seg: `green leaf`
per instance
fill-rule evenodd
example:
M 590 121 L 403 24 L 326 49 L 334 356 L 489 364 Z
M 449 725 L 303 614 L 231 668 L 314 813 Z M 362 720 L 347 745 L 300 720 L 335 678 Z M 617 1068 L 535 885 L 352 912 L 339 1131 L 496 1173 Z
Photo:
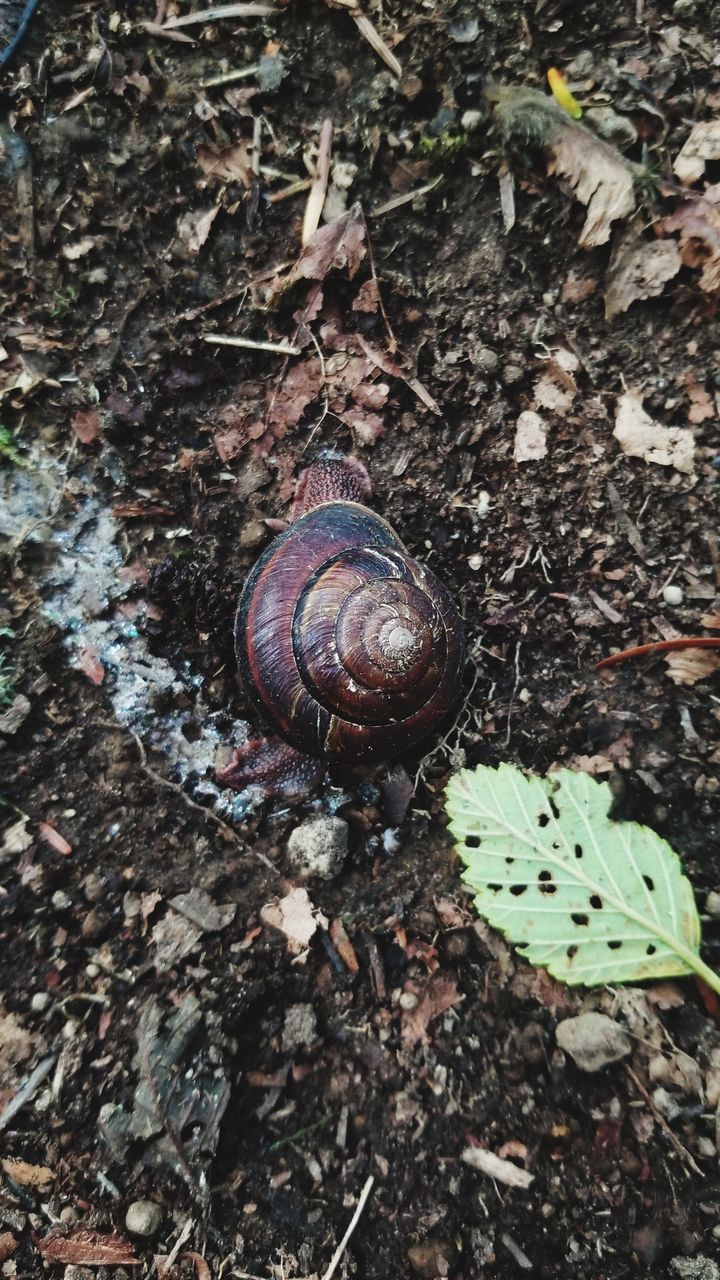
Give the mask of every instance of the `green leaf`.
M 607 816 L 614 800 L 610 788 L 585 774 L 562 770 L 546 778 L 528 776 L 507 763 L 496 769 L 483 766 L 455 774 L 448 785 L 446 807 L 465 869 L 463 879 L 475 893 L 477 911 L 510 940 L 533 965 L 545 967 L 553 976 L 572 985 L 593 985 L 657 979 L 694 972 L 719 991 L 720 978 L 699 959 L 700 924 L 691 886 L 672 847 L 652 830 L 634 822 L 615 822 Z
M 6 427 L 0 423 L 0 458 L 5 458 L 19 466 L 26 466 L 24 457 L 16 445 L 12 432 Z

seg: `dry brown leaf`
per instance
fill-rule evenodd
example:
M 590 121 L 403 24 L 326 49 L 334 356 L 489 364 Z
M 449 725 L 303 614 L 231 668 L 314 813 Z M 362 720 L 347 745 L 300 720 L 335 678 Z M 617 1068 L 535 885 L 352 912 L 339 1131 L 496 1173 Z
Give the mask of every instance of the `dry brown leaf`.
M 667 653 L 665 659 L 670 679 L 677 685 L 691 686 L 711 675 L 720 668 L 720 653 L 712 650 L 692 649 L 688 649 Z
M 448 1009 L 463 1000 L 464 996 L 458 991 L 456 981 L 451 977 L 437 974 L 429 979 L 423 987 L 415 983 L 406 985 L 419 997 L 417 1005 L 412 1009 L 403 1011 L 402 1028 L 402 1039 L 406 1047 L 411 1047 L 420 1042 L 425 1043 L 429 1041 L 428 1030 L 430 1023 Z
M 282 898 L 263 907 L 260 914 L 264 923 L 282 932 L 287 938 L 288 952 L 297 956 L 306 950 L 319 925 L 326 929 L 329 921 L 315 908 L 309 897 L 307 890 L 303 888 L 295 888 Z
M 0 1264 L 4 1263 L 12 1254 L 17 1248 L 19 1243 L 15 1236 L 10 1232 L 0 1232 Z
M 565 414 L 572 404 L 573 396 L 569 391 L 559 385 L 549 372 L 544 374 L 536 381 L 533 393 L 535 406 L 560 414 Z
M 716 415 L 715 406 L 704 384 L 699 383 L 693 373 L 688 373 L 685 378 L 689 397 L 691 401 L 691 406 L 688 413 L 688 420 L 697 426 L 707 419 L 713 419 Z
M 0 1162 L 5 1173 L 15 1183 L 22 1186 L 44 1187 L 54 1180 L 56 1174 L 48 1167 L 31 1164 L 19 1158 L 7 1157 Z
M 547 453 L 547 445 L 546 441 L 547 433 L 546 425 L 540 415 L 531 410 L 521 412 L 517 420 L 514 448 L 514 458 L 517 463 L 542 459 Z
M 245 140 L 241 140 L 226 148 L 219 149 L 203 144 L 198 146 L 196 153 L 198 163 L 208 181 L 220 183 L 240 182 L 246 189 L 250 187 L 253 179 L 252 158 L 250 146 Z
M 707 187 L 702 197 L 684 203 L 661 224 L 665 231 L 679 231 L 681 261 L 684 265 L 701 271 L 699 283 L 704 292 L 714 294 L 720 291 L 720 183 L 712 187 Z
M 35 1240 L 36 1247 L 46 1262 L 92 1266 L 115 1265 L 120 1266 L 139 1265 L 139 1260 L 135 1255 L 133 1246 L 129 1240 L 115 1233 L 105 1234 L 84 1228 L 79 1228 L 66 1235 L 62 1228 L 55 1227 L 50 1230 L 46 1236 Z
M 666 283 L 676 275 L 682 265 L 678 245 L 674 239 L 647 241 L 641 239 L 634 227 L 617 243 L 611 258 L 606 279 L 605 306 L 605 317 L 609 320 L 626 311 L 633 302 L 658 296 L 662 293 Z
M 612 222 L 633 213 L 636 204 L 634 188 L 635 168 L 612 146 L 598 138 L 581 125 L 566 119 L 548 145 L 548 173 L 555 173 L 568 179 L 577 199 L 587 207 L 587 217 L 579 238 L 579 245 L 591 247 L 606 243 L 609 238 Z
M 616 410 L 615 426 L 613 434 L 625 454 L 662 466 L 671 466 L 683 474 L 693 475 L 694 467 L 694 435 L 690 428 L 668 427 L 654 421 L 643 408 L 641 399 L 631 390 L 619 397 Z
M 698 180 L 704 174 L 706 161 L 720 159 L 720 118 L 713 121 L 696 123 L 673 164 L 673 171 L 682 184 L 689 185 Z
M 272 301 L 277 295 L 301 280 L 323 280 L 331 269 L 346 269 L 351 279 L 355 276 L 366 253 L 366 229 L 364 216 L 360 204 L 356 202 L 347 212 L 326 225 L 319 228 L 310 239 L 287 276 L 277 278 L 270 287 L 267 296 L 267 301 Z
M 561 293 L 561 301 L 567 304 L 574 305 L 585 301 L 597 291 L 599 281 L 586 277 L 578 277 L 571 271 L 564 282 Z
M 197 254 L 206 241 L 212 226 L 219 212 L 219 206 L 214 206 L 208 209 L 188 211 L 177 220 L 177 232 L 179 239 L 183 242 L 190 253 Z
M 101 428 L 98 410 L 94 409 L 78 410 L 71 421 L 71 427 L 82 444 L 92 444 L 101 434 Z

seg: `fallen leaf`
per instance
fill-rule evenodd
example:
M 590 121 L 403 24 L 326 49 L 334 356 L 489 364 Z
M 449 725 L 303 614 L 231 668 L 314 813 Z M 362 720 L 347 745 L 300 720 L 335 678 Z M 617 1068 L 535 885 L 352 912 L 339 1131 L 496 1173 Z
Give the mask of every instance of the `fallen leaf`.
M 21 1159 L 9 1157 L 4 1159 L 0 1162 L 5 1173 L 15 1183 L 22 1186 L 45 1187 L 55 1179 L 55 1173 L 48 1167 L 31 1164 Z
M 103 683 L 105 672 L 104 667 L 96 650 L 90 647 L 84 647 L 80 653 L 79 658 L 79 662 L 80 668 L 92 683 L 98 686 Z
M 84 1228 L 79 1228 L 66 1235 L 62 1227 L 53 1227 L 45 1237 L 35 1239 L 34 1243 L 46 1262 L 92 1266 L 115 1265 L 139 1265 L 139 1260 L 135 1255 L 133 1246 L 129 1240 L 115 1233 L 105 1234 Z
M 674 239 L 663 239 L 648 241 L 641 239 L 634 227 L 616 245 L 611 258 L 606 279 L 605 306 L 605 317 L 609 320 L 626 311 L 633 302 L 659 296 L 669 280 L 677 274 L 682 264 L 678 245 Z
M 208 209 L 189 211 L 179 218 L 177 224 L 177 234 L 190 253 L 197 254 L 205 243 L 215 220 L 219 212 L 220 205 L 216 205 Z
M 546 441 L 547 433 L 546 425 L 540 415 L 531 410 L 525 410 L 519 415 L 516 425 L 516 431 L 513 456 L 517 463 L 542 459 L 547 453 L 547 445 Z
M 273 299 L 281 292 L 303 279 L 322 281 L 331 269 L 346 269 L 351 279 L 355 276 L 366 253 L 366 229 L 364 216 L 360 204 L 356 202 L 348 211 L 316 231 L 306 245 L 297 261 L 287 275 L 277 278 L 270 287 L 268 301 Z
M 544 373 L 535 384 L 533 394 L 535 406 L 560 414 L 564 414 L 570 408 L 573 398 L 572 394 L 556 382 L 550 373 Z
M 18 1247 L 18 1242 L 11 1232 L 0 1232 L 0 1264 L 4 1263 Z
M 720 290 L 720 200 L 720 183 L 712 187 L 707 187 L 702 197 L 685 202 L 671 215 L 662 222 L 662 230 L 679 232 L 681 259 L 684 265 L 701 271 L 699 283 L 704 292 L 715 294 Z
M 566 120 L 548 146 L 548 173 L 555 173 L 568 179 L 578 200 L 587 206 L 587 217 L 578 241 L 581 246 L 592 247 L 604 244 L 609 239 L 612 221 L 631 215 L 635 208 L 635 194 L 634 185 L 636 170 L 614 147 L 598 138 L 581 124 Z
M 677 685 L 691 686 L 711 675 L 720 668 L 720 654 L 711 650 L 693 649 L 686 649 L 678 651 L 667 653 L 665 659 L 670 679 Z
M 89 409 L 87 410 L 78 410 L 71 421 L 71 427 L 82 444 L 92 444 L 101 434 L 101 428 L 98 409 Z
M 224 929 L 234 918 L 238 907 L 234 903 L 216 904 L 205 890 L 193 887 L 189 892 L 175 897 L 169 900 L 169 906 L 196 927 L 205 932 L 215 932 Z
M 654 421 L 643 408 L 641 399 L 629 390 L 618 398 L 613 434 L 625 454 L 662 466 L 672 466 L 681 473 L 692 475 L 694 467 L 694 435 L 689 428 L 667 427 Z
M 704 174 L 706 161 L 720 159 L 720 118 L 713 121 L 696 123 L 673 164 L 673 171 L 682 184 L 688 185 L 698 180 Z
M 197 146 L 196 156 L 199 165 L 208 180 L 222 183 L 239 182 L 247 189 L 251 186 L 253 178 L 252 157 L 249 144 L 245 140 L 241 140 L 223 149 L 218 149 L 208 145 Z
M 406 984 L 407 989 L 419 996 L 418 1002 L 414 1008 L 403 1011 L 402 1026 L 402 1039 L 406 1047 L 411 1048 L 418 1042 L 427 1043 L 429 1039 L 428 1030 L 430 1023 L 444 1012 L 463 1000 L 464 996 L 459 992 L 454 978 L 437 974 L 430 978 L 423 987 L 416 983 Z
M 695 425 L 699 425 L 705 420 L 714 418 L 716 413 L 714 404 L 704 385 L 698 382 L 694 374 L 689 372 L 686 376 L 686 383 L 689 397 L 692 403 L 688 413 L 688 420 Z
M 562 287 L 561 294 L 561 301 L 567 304 L 574 305 L 585 301 L 597 291 L 598 280 L 586 277 L 579 277 L 570 271 Z
M 263 907 L 260 913 L 261 918 L 265 924 L 282 932 L 287 937 L 288 951 L 297 956 L 306 950 L 319 925 L 327 929 L 327 920 L 313 905 L 305 888 L 295 888 L 282 898 Z

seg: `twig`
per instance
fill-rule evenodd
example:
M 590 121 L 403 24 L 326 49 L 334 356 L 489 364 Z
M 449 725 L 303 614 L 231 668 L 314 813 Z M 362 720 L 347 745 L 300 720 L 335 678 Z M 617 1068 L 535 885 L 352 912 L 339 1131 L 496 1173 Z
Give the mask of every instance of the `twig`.
M 223 335 L 215 333 L 207 332 L 200 335 L 201 340 L 218 345 L 235 347 L 270 352 L 283 355 L 296 356 L 301 354 L 301 350 L 295 346 L 286 342 L 277 342 L 258 341 L 233 335 Z
M 323 121 L 319 138 L 315 177 L 312 183 L 306 206 L 302 230 L 301 245 L 305 247 L 318 228 L 327 191 L 333 136 L 333 122 L 329 117 Z
M 184 26 L 207 22 L 240 17 L 260 17 L 277 15 L 278 11 L 273 4 L 261 3 L 255 0 L 245 3 L 233 3 L 217 5 L 203 10 L 199 10 L 168 19 L 164 24 L 165 29 L 169 30 Z
M 709 649 L 720 648 L 720 638 L 702 637 L 679 637 L 677 638 L 654 642 L 626 649 L 613 654 L 603 659 L 595 664 L 596 669 L 606 668 L 633 658 L 650 654 L 672 652 L 688 649 Z
M 259 64 L 253 64 L 251 66 L 227 72 L 210 78 L 200 82 L 200 88 L 206 88 L 217 87 L 233 83 L 252 76 L 258 72 L 259 68 Z
M 295 180 L 287 186 L 278 191 L 271 194 L 268 198 L 268 202 L 272 204 L 280 202 L 292 197 L 305 191 L 311 186 L 312 180 L 308 178 Z
M 57 1058 L 57 1054 L 51 1054 L 40 1061 L 40 1062 L 14 1097 L 7 1105 L 0 1114 L 0 1131 L 4 1130 L 8 1124 L 27 1102 L 31 1100 L 40 1085 L 49 1074 L 55 1064 Z
M 371 46 L 386 64 L 397 79 L 402 79 L 402 69 L 401 65 L 370 20 L 365 15 L 352 13 L 353 18 L 360 32 L 367 40 Z
M 170 1253 L 165 1257 L 157 1257 L 156 1264 L 157 1273 L 161 1280 L 168 1274 L 176 1259 L 181 1249 L 186 1242 L 190 1235 L 194 1225 L 193 1220 L 189 1217 L 184 1225 L 181 1232 Z M 160 1269 L 162 1264 L 162 1272 Z
M 351 1237 L 356 1227 L 374 1184 L 374 1178 L 371 1174 L 367 1180 L 360 1195 L 357 1205 L 347 1229 L 331 1260 L 327 1269 L 320 1280 L 330 1280 L 334 1274 Z
M 374 209 L 370 211 L 369 217 L 377 217 L 382 216 L 432 191 L 442 180 L 442 175 L 431 182 L 421 187 L 395 197 L 378 206 Z
M 701 1178 L 705 1178 L 705 1173 L 696 1162 L 691 1154 L 683 1145 L 677 1137 L 664 1117 L 655 1106 L 649 1093 L 629 1064 L 625 1064 L 625 1070 L 652 1113 L 655 1120 L 667 1135 L 673 1147 L 682 1160 L 686 1161 L 691 1170 Z

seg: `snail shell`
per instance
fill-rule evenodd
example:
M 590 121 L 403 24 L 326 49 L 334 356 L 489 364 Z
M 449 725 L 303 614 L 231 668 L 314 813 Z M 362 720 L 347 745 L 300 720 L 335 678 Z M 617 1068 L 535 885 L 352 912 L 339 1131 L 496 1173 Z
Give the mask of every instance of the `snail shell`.
M 459 692 L 464 658 L 463 627 L 453 601 L 435 575 L 410 557 L 389 524 L 369 509 L 353 501 L 331 501 L 314 507 L 294 522 L 262 555 L 245 583 L 237 610 L 235 640 L 239 669 L 256 704 L 287 742 L 311 755 L 347 762 L 392 757 L 431 733 L 447 714 Z

